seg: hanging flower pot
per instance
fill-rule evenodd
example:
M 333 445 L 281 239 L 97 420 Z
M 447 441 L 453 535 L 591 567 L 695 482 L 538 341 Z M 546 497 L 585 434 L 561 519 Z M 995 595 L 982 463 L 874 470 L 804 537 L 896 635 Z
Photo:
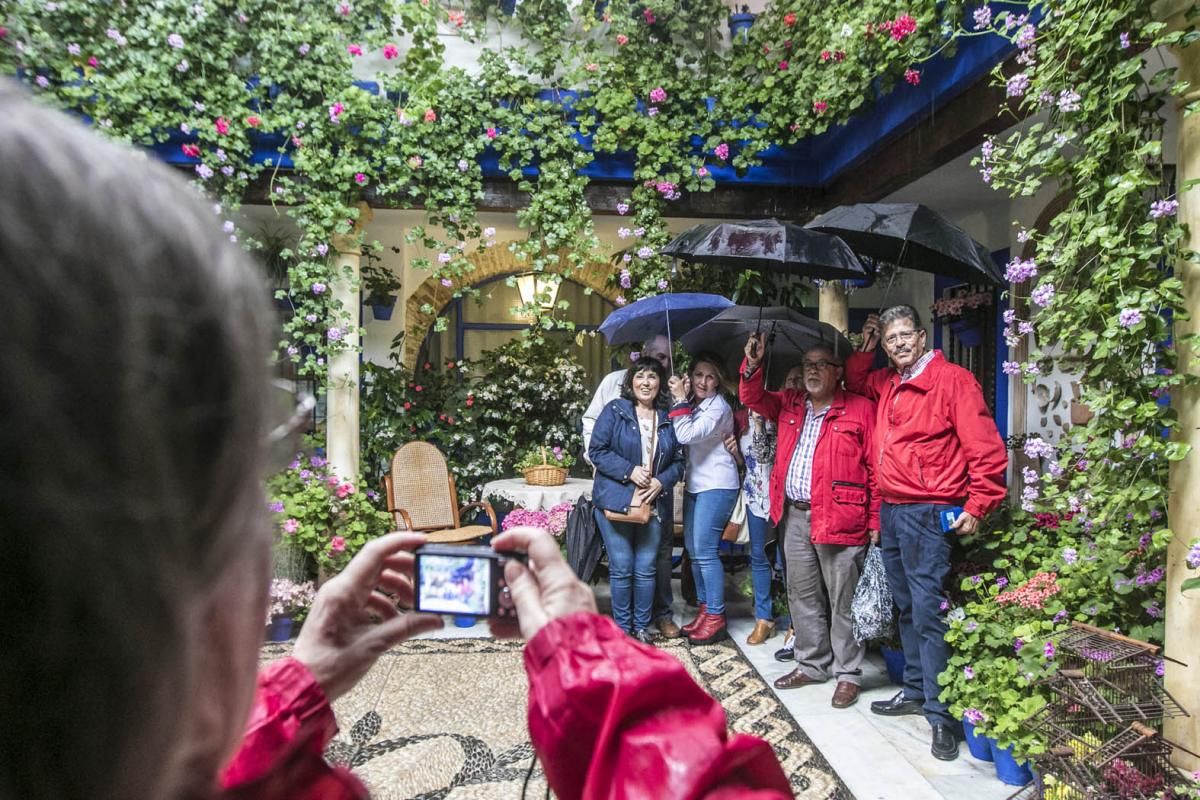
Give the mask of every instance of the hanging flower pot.
M 390 320 L 393 314 L 398 297 L 395 295 L 390 295 L 384 298 L 370 298 L 368 304 L 370 305 L 374 319 L 379 321 Z
M 756 15 L 749 12 L 749 6 L 742 6 L 742 11 L 738 13 L 734 13 L 729 16 L 728 21 L 732 42 L 744 42 L 748 41 L 749 31 L 754 22 Z
M 959 343 L 967 347 L 977 347 L 981 345 L 983 340 L 983 333 L 982 326 L 977 320 L 969 320 L 964 318 L 949 322 L 949 326 Z

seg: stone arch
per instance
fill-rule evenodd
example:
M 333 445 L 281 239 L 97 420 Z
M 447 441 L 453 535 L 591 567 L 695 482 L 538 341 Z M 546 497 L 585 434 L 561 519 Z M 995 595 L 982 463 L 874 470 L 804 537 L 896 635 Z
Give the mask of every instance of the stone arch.
M 410 367 L 414 366 L 421 346 L 439 312 L 451 301 L 456 290 L 483 282 L 491 278 L 523 274 L 531 271 L 528 262 L 519 260 L 509 247 L 512 242 L 503 242 L 489 248 L 481 248 L 467 258 L 475 268 L 447 287 L 432 276 L 423 281 L 406 301 L 405 318 L 404 363 Z M 546 269 L 549 274 L 559 274 L 588 288 L 614 303 L 621 290 L 607 280 L 614 269 L 610 264 L 602 262 L 590 262 L 578 269 Z M 567 252 L 563 249 L 559 254 L 561 264 L 567 261 Z M 431 313 L 422 308 L 432 308 Z

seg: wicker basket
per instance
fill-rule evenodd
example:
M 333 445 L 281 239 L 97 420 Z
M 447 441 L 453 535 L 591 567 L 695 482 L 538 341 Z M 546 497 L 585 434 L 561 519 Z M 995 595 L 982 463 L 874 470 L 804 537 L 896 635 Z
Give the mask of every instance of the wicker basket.
M 568 476 L 568 468 L 549 464 L 545 447 L 541 451 L 543 464 L 524 469 L 523 473 L 527 484 L 537 486 L 559 486 L 565 484 Z

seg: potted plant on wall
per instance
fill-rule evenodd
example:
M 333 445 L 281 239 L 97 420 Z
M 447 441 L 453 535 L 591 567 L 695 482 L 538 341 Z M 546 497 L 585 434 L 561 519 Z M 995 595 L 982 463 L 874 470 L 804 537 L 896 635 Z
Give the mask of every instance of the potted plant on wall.
M 395 273 L 381 264 L 378 256 L 366 253 L 367 262 L 362 271 L 362 291 L 364 304 L 370 305 L 375 320 L 387 320 L 391 319 L 402 283 Z
M 933 314 L 948 325 L 960 343 L 968 347 L 978 347 L 983 343 L 984 317 L 984 308 L 992 306 L 992 292 L 987 290 L 972 290 L 963 288 L 955 290 L 952 294 L 935 301 L 931 307 Z

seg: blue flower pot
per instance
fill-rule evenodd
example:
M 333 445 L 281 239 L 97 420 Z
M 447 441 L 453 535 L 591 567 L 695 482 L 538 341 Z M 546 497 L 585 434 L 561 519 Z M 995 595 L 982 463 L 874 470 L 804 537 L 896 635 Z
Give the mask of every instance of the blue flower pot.
M 291 616 L 286 615 L 272 617 L 268 632 L 267 640 L 271 642 L 285 642 L 291 639 L 293 627 L 293 620 Z
M 896 650 L 886 646 L 882 646 L 881 651 L 885 661 L 886 669 L 890 682 L 898 686 L 902 686 L 904 681 L 904 671 L 906 664 L 906 660 L 902 650 Z
M 963 721 L 964 737 L 969 751 L 975 759 L 992 763 L 994 759 L 992 749 L 994 742 L 990 738 L 976 733 L 975 725 L 964 719 Z
M 1028 761 L 1019 762 L 1014 758 L 1012 745 L 1003 749 L 999 748 L 994 740 L 990 740 L 992 755 L 996 770 L 997 778 L 1005 784 L 1017 786 L 1023 786 L 1032 782 L 1033 776 Z
M 749 30 L 753 24 L 756 15 L 751 13 L 737 13 L 729 15 L 728 24 L 731 35 L 731 41 L 740 41 L 744 42 L 748 40 Z
M 455 615 L 453 616 L 455 626 L 461 628 L 469 628 L 474 627 L 478 620 L 477 616 L 469 615 Z

